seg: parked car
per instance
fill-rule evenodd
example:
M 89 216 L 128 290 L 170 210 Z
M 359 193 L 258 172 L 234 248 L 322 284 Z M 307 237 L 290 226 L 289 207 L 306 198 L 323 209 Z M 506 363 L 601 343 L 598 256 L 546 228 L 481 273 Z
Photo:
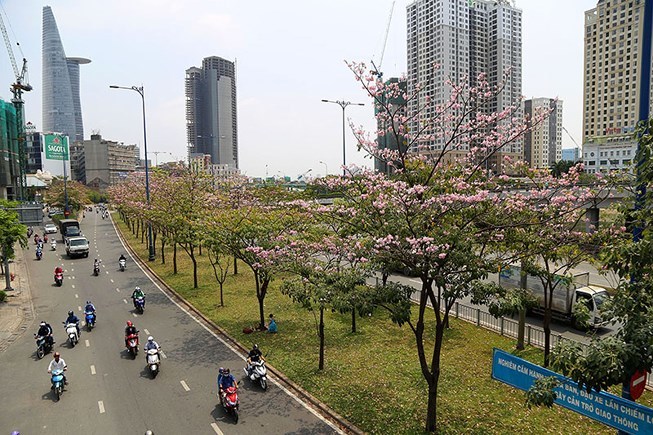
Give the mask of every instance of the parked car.
M 56 208 L 50 208 L 48 213 L 48 217 L 51 218 L 55 215 L 59 214 L 63 214 L 63 210 Z
M 57 233 L 58 231 L 57 227 L 53 223 L 49 223 L 44 226 L 44 231 L 46 234 Z

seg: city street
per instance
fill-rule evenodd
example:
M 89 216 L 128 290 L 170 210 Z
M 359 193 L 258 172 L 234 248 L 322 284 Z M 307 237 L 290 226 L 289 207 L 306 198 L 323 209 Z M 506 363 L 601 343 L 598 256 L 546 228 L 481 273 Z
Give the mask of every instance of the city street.
M 109 219 L 102 219 L 100 213 L 88 213 L 81 225 L 82 232 L 90 241 L 90 257 L 70 259 L 65 255 L 64 244 L 59 242 L 55 253 L 46 244 L 42 261 L 35 260 L 33 246 L 25 255 L 35 310 L 35 320 L 26 333 L 0 355 L 2 394 L 0 398 L 0 433 L 10 433 L 13 429 L 25 434 L 89 433 L 94 434 L 142 434 L 149 429 L 155 434 L 231 434 L 290 433 L 313 434 L 339 433 L 333 426 L 272 380 L 266 393 L 245 379 L 240 386 L 240 419 L 237 425 L 223 411 L 216 396 L 216 377 L 220 366 L 229 367 L 239 381 L 243 378 L 244 358 L 165 295 L 130 257 L 118 237 Z M 58 403 L 50 389 L 50 377 L 46 371 L 53 353 L 38 361 L 33 337 L 42 319 L 54 328 L 55 348 L 67 363 L 69 384 Z M 83 307 L 88 299 L 97 307 L 98 318 L 96 328 L 89 333 L 83 328 L 78 346 L 70 348 L 62 323 L 71 309 L 83 320 Z M 162 347 L 164 355 L 159 376 L 151 380 L 141 348 L 150 334 Z M 141 351 L 134 361 L 125 351 L 123 336 L 126 320 L 131 320 L 140 331 Z M 140 286 L 146 294 L 145 313 L 135 314 L 130 297 L 135 286 Z M 66 272 L 63 287 L 55 287 L 53 280 L 53 269 L 60 264 Z M 126 272 L 118 271 L 118 258 L 122 252 L 128 256 Z M 100 277 L 92 274 L 94 257 L 102 260 Z

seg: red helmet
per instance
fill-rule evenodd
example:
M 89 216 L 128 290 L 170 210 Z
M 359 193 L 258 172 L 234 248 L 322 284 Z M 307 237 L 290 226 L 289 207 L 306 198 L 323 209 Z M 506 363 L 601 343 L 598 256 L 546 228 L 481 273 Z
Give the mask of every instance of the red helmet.
M 134 326 L 133 325 L 133 323 L 131 321 L 127 321 L 126 323 L 128 327 Z

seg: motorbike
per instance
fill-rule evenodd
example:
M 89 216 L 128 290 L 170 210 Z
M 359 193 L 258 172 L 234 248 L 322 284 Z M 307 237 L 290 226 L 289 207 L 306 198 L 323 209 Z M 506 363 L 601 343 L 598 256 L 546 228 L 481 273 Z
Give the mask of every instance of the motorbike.
M 100 269 L 99 264 L 94 264 L 93 270 L 93 274 L 94 276 L 98 276 L 100 272 Z
M 73 347 L 78 343 L 79 339 L 79 337 L 75 323 L 65 323 L 64 321 L 65 328 L 71 347 Z
M 147 362 L 150 373 L 153 379 L 156 377 L 160 369 L 160 364 L 159 349 L 148 349 L 147 352 Z
M 124 272 L 126 268 L 126 260 L 124 259 L 120 259 L 119 262 L 119 268 L 121 272 Z
M 37 247 L 36 254 L 36 260 L 41 260 L 42 258 L 42 249 L 38 248 Z
M 94 312 L 92 311 L 86 311 L 85 314 L 85 318 L 87 329 L 90 332 L 95 325 L 95 321 L 96 317 Z
M 63 280 L 63 273 L 56 273 L 54 276 L 54 280 L 56 285 L 60 287 L 62 286 Z
M 56 250 L 57 244 L 56 240 L 54 238 L 51 242 L 51 250 L 54 251 Z
M 135 302 L 134 300 L 136 310 L 140 313 L 138 314 L 143 314 L 144 311 L 145 301 L 143 296 L 135 298 Z
M 57 401 L 59 400 L 62 393 L 64 389 L 64 381 L 63 370 L 59 369 L 60 370 L 53 370 L 51 374 L 51 381 L 53 388 Z
M 36 352 L 38 359 L 42 359 L 44 356 L 52 350 L 52 344 L 48 343 L 48 342 L 44 336 L 40 336 L 34 333 L 34 337 L 36 341 L 37 348 L 37 352 Z
M 138 334 L 131 334 L 126 337 L 127 341 L 127 347 L 128 351 L 132 356 L 133 359 L 135 359 L 138 352 Z
M 252 362 L 250 366 L 244 368 L 245 373 L 248 378 L 253 382 L 258 381 L 264 391 L 267 389 L 267 369 L 265 365 L 265 362 L 261 360 L 262 361 Z
M 224 392 L 224 396 L 219 393 L 221 402 L 226 414 L 231 414 L 236 424 L 238 422 L 239 414 L 239 400 L 236 387 L 230 386 Z

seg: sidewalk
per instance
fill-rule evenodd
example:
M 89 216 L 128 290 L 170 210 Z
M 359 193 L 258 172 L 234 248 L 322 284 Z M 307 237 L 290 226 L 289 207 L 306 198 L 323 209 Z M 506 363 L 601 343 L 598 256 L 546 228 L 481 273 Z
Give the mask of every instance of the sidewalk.
M 25 262 L 25 255 L 30 253 L 17 246 L 15 258 L 10 264 L 10 272 L 15 274 L 15 278 L 11 285 L 14 290 L 10 291 L 6 291 L 7 295 L 6 301 L 0 304 L 0 352 L 4 351 L 30 327 L 34 318 L 34 311 L 31 299 L 31 295 L 27 268 Z M 5 277 L 0 274 L 0 290 L 3 290 L 5 286 Z

